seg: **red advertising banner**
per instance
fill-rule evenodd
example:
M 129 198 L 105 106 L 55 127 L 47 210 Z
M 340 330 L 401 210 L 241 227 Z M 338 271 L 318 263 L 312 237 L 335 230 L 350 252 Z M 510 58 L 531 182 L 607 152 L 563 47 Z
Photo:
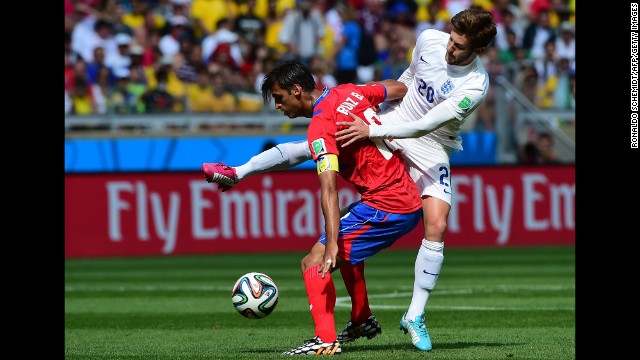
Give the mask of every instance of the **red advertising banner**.
M 319 183 L 315 171 L 277 171 L 271 173 L 247 178 L 231 190 L 223 193 L 213 184 L 207 183 L 199 173 L 131 173 L 65 174 L 65 257 L 133 256 L 243 252 L 308 251 L 325 229 L 319 198 Z M 446 238 L 446 247 L 501 246 L 575 244 L 575 166 L 517 167 L 456 168 L 452 177 L 453 201 Z M 424 235 L 421 222 L 416 229 L 394 244 L 393 248 L 416 248 Z M 340 180 L 340 205 L 345 206 L 359 198 L 352 185 Z

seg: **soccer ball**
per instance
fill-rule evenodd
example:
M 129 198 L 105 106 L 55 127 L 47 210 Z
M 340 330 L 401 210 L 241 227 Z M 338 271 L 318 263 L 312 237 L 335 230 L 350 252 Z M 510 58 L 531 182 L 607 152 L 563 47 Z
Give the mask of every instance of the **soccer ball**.
M 257 272 L 250 272 L 241 276 L 236 282 L 232 291 L 232 303 L 236 310 L 243 316 L 250 319 L 260 319 L 265 317 L 271 313 L 275 308 L 278 302 L 279 292 L 275 283 L 270 277 L 263 273 Z

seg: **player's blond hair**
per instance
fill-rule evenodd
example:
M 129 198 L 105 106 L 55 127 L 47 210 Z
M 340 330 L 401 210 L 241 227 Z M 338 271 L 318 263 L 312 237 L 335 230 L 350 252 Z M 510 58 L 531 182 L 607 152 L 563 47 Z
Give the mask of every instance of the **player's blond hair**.
M 497 32 L 495 23 L 491 12 L 485 10 L 473 8 L 464 10 L 455 15 L 451 18 L 451 22 L 456 33 L 466 36 L 470 43 L 470 44 L 474 49 L 488 46 L 495 37 Z

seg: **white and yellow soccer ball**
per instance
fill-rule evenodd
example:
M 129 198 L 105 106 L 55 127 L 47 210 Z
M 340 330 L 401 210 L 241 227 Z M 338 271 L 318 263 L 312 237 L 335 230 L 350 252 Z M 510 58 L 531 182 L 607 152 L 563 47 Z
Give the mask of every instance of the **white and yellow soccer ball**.
M 279 292 L 275 282 L 266 274 L 259 272 L 250 272 L 241 276 L 236 282 L 232 291 L 232 303 L 236 310 L 243 316 L 250 319 L 260 319 L 269 315 L 275 308 L 278 302 Z

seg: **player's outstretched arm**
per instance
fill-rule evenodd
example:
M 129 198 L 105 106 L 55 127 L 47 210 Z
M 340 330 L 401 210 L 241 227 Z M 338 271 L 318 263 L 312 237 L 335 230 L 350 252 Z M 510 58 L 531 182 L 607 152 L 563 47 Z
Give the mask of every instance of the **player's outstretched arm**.
M 252 157 L 249 161 L 242 165 L 233 167 L 220 162 L 214 163 L 206 163 L 202 165 L 201 170 L 207 182 L 217 183 L 219 188 L 224 192 L 228 190 L 241 180 L 247 177 L 272 171 L 289 169 L 311 159 L 311 154 L 306 140 L 307 139 L 279 144 Z
M 382 85 L 386 88 L 387 92 L 385 101 L 390 101 L 397 100 L 403 98 L 406 94 L 408 90 L 407 86 L 402 82 L 392 79 L 385 79 L 387 80 L 373 81 L 369 83 L 377 83 Z
M 352 122 L 337 122 L 336 124 L 348 127 L 335 133 L 337 141 L 345 141 L 341 147 L 345 147 L 357 141 L 368 138 L 416 138 L 427 134 L 443 126 L 450 121 L 456 121 L 457 117 L 453 114 L 441 103 L 435 107 L 419 120 L 400 124 L 390 125 L 368 125 L 360 118 L 354 114 L 350 113 L 350 116 L 355 120 Z

